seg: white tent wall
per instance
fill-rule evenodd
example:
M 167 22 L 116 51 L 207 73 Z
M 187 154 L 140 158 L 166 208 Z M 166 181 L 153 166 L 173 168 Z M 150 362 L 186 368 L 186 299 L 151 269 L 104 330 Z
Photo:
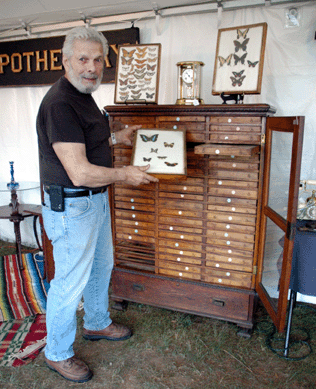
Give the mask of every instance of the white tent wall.
M 243 103 L 267 103 L 277 108 L 277 115 L 305 115 L 305 130 L 301 179 L 316 179 L 316 42 L 315 38 L 316 22 L 316 2 L 298 2 L 284 5 L 237 9 L 232 11 L 217 12 L 160 18 L 158 32 L 155 18 L 136 21 L 134 26 L 140 28 L 140 43 L 162 43 L 162 51 L 159 90 L 159 104 L 174 104 L 177 97 L 177 72 L 176 63 L 180 61 L 196 60 L 205 62 L 202 73 L 202 97 L 206 104 L 222 104 L 220 97 L 212 95 L 212 83 L 218 28 L 224 28 L 266 22 L 268 27 L 261 95 L 246 95 Z M 0 88 L 0 136 L 1 146 L 0 169 L 0 182 L 4 184 L 10 181 L 9 161 L 14 161 L 15 175 L 16 181 L 25 184 L 39 182 L 36 125 L 36 115 L 42 99 L 50 87 L 24 87 Z M 93 95 L 100 108 L 114 103 L 114 84 L 103 84 Z M 300 15 L 300 25 L 296 27 L 285 27 L 285 10 L 294 7 L 298 8 Z M 36 245 L 32 230 L 32 221 L 28 219 L 21 224 L 21 232 L 23 243 Z M 40 204 L 40 193 L 39 189 L 19 192 L 19 202 Z M 14 241 L 13 223 L 0 219 L 0 239 Z M 126 28 L 130 27 L 130 22 L 97 27 L 100 31 Z M 9 192 L 0 192 L 0 205 L 8 204 L 10 199 Z M 46 36 L 58 34 L 52 33 Z

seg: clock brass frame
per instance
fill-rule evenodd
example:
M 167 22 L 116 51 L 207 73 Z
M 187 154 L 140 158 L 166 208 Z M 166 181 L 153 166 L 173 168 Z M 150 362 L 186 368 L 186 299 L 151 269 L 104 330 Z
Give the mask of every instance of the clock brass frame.
M 195 105 L 204 104 L 204 102 L 200 95 L 201 95 L 201 76 L 202 66 L 204 66 L 204 63 L 200 61 L 185 61 L 177 63 L 178 70 L 177 79 L 177 97 L 176 104 L 181 105 Z M 193 73 L 192 81 L 186 80 L 183 78 L 183 74 L 189 69 L 192 69 Z

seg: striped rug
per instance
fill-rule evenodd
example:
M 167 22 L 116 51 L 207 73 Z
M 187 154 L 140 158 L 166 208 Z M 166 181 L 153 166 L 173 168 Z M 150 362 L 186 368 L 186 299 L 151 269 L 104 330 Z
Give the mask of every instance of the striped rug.
M 47 287 L 42 278 L 39 262 L 42 258 L 30 253 L 22 254 L 22 260 L 24 269 L 20 271 L 17 255 L 9 255 L 0 257 L 0 322 L 17 319 L 21 319 L 39 314 L 44 314 L 46 311 Z
M 7 322 L 0 323 L 0 366 L 11 366 L 15 367 L 27 364 L 37 357 L 40 351 L 46 345 L 46 332 L 45 315 L 38 315 L 36 316 L 29 316 L 23 319 L 5 321 Z

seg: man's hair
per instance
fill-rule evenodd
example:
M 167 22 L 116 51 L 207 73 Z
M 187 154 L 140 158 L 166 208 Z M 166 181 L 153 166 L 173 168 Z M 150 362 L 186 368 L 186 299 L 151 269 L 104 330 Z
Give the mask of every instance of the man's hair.
M 76 27 L 67 32 L 65 40 L 63 45 L 62 52 L 66 57 L 70 58 L 73 54 L 73 45 L 76 40 L 83 40 L 96 42 L 102 45 L 104 57 L 107 56 L 109 49 L 108 42 L 102 33 L 97 32 L 95 29 L 82 26 L 83 27 Z

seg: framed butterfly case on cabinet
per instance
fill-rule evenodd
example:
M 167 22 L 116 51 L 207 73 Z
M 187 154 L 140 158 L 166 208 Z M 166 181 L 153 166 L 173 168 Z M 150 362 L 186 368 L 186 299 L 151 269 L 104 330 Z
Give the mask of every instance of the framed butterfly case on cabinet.
M 169 175 L 176 176 L 181 176 L 185 177 L 187 173 L 186 152 L 186 131 L 182 129 L 181 130 L 159 129 L 138 129 L 135 134 L 131 161 L 131 165 L 138 166 L 145 166 L 150 164 L 150 168 L 145 172 L 147 173 L 165 177 Z
M 262 77 L 266 39 L 267 29 L 267 23 L 255 24 L 223 29 L 218 30 L 217 46 L 215 59 L 212 94 L 215 95 L 223 93 L 228 94 L 261 94 Z
M 116 64 L 115 93 L 114 104 L 158 104 L 158 98 L 159 78 L 160 70 L 161 44 L 137 44 L 135 45 L 122 45 L 118 47 L 118 55 Z

